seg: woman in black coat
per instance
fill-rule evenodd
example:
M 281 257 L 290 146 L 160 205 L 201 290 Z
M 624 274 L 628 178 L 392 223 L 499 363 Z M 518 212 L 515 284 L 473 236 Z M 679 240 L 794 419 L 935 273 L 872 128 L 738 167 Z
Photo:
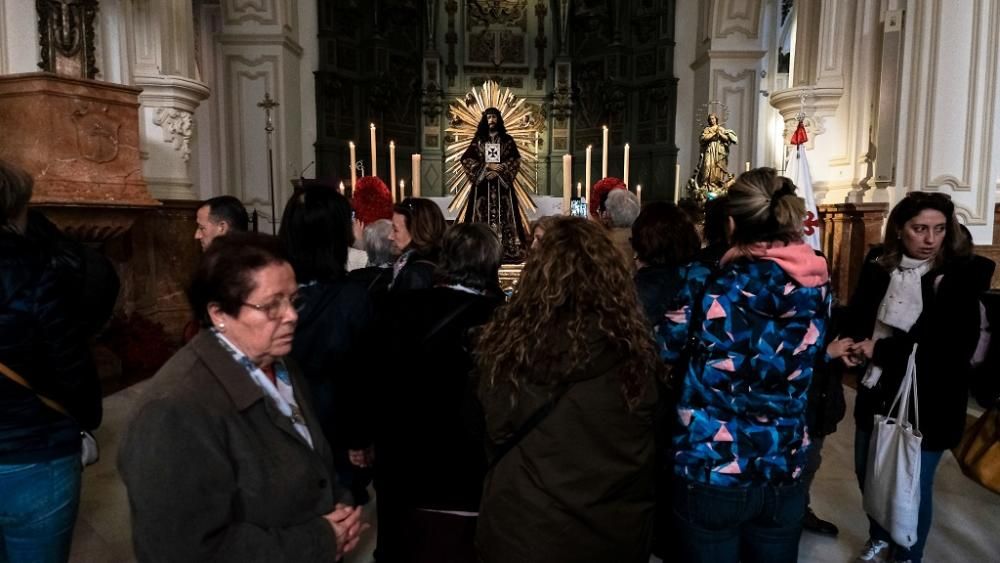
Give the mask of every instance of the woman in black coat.
M 497 278 L 502 252 L 499 240 L 485 224 L 457 224 L 444 233 L 436 286 L 391 296 L 380 316 L 379 333 L 392 342 L 393 355 L 376 362 L 379 387 L 371 391 L 371 398 L 378 397 L 375 444 L 379 523 L 378 558 L 395 562 L 476 562 L 473 539 L 486 464 L 482 416 L 476 402 L 471 351 L 473 330 L 488 321 L 502 301 Z
M 349 434 L 361 424 L 353 404 L 356 399 L 354 379 L 365 376 L 359 367 L 358 350 L 372 322 L 372 306 L 366 286 L 346 278 L 347 249 L 353 241 L 350 203 L 334 189 L 321 185 L 312 185 L 296 191 L 286 205 L 278 235 L 285 245 L 300 285 L 299 294 L 304 302 L 299 313 L 291 355 L 298 363 L 309 384 L 311 398 L 324 433 L 333 450 L 339 480 L 344 487 L 349 488 L 358 504 L 367 503 L 367 486 L 372 479 L 367 472 L 359 470 L 348 461 Z
M 863 490 L 874 416 L 886 414 L 904 376 L 913 345 L 919 344 L 916 360 L 917 382 L 921 399 L 919 431 L 923 434 L 920 481 L 921 493 L 917 543 L 908 549 L 894 545 L 887 531 L 870 519 L 870 538 L 861 555 L 871 561 L 891 549 L 895 561 L 920 562 L 931 522 L 934 473 L 944 451 L 957 445 L 964 430 L 969 389 L 970 361 L 979 337 L 980 314 L 978 297 L 982 290 L 981 262 L 973 261 L 969 240 L 959 232 L 952 202 L 944 195 L 913 192 L 903 199 L 890 213 L 884 245 L 873 250 L 866 259 L 856 289 L 849 306 L 843 334 L 859 342 L 854 350 L 870 362 L 859 385 L 854 414 L 857 427 L 855 443 L 856 473 Z
M 411 197 L 394 206 L 392 220 L 393 230 L 390 237 L 399 255 L 393 268 L 393 280 L 390 286 L 391 292 L 398 292 L 432 287 L 434 280 L 434 272 L 438 259 L 440 242 L 447 225 L 443 215 L 437 204 L 430 200 Z

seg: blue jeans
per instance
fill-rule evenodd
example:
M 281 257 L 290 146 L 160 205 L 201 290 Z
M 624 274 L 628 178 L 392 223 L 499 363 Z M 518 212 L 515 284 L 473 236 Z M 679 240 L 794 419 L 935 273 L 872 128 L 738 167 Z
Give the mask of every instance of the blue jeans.
M 798 548 L 805 508 L 805 485 L 801 482 L 785 486 L 760 485 L 748 487 L 723 487 L 694 482 L 674 477 L 673 517 L 682 552 L 680 560 L 692 563 L 735 563 L 739 562 L 796 563 L 798 556 Z
M 69 557 L 71 541 L 79 503 L 82 469 L 79 454 L 48 461 L 30 464 L 0 465 L 0 563 L 47 563 L 66 562 Z
M 905 548 L 894 543 L 889 532 L 869 517 L 869 534 L 871 539 L 885 541 L 893 547 L 893 558 L 898 561 L 910 561 L 917 563 L 921 562 L 932 520 L 933 511 L 932 494 L 936 470 L 944 452 L 921 450 L 920 490 L 920 504 L 918 512 L 917 540 L 913 546 Z M 855 440 L 855 469 L 860 488 L 864 491 L 868 453 L 871 441 L 871 433 L 856 429 Z

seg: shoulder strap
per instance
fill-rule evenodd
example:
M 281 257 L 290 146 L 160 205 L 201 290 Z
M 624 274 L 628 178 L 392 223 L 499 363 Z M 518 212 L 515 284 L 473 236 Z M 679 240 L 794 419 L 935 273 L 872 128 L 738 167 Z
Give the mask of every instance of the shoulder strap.
M 468 300 L 458 306 L 431 328 L 431 330 L 426 334 L 422 340 L 422 343 L 426 343 L 439 332 L 473 304 L 473 300 Z
M 559 399 L 568 391 L 569 385 L 564 384 L 559 386 L 553 394 L 543 406 L 538 409 L 504 442 L 498 446 L 490 463 L 488 464 L 487 471 L 492 470 L 507 453 L 508 453 L 543 420 L 551 413 Z
M 32 387 L 23 377 L 0 361 L 0 372 L 9 379 L 36 394 L 41 402 L 50 408 L 68 417 L 72 418 L 68 411 L 58 403 L 53 400 L 39 394 Z

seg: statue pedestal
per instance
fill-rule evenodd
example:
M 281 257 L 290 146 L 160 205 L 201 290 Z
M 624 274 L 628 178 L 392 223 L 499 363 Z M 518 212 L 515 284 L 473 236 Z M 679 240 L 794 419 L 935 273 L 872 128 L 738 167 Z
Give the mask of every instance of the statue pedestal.
M 831 285 L 835 296 L 842 304 L 846 304 L 852 294 L 863 264 L 864 258 L 871 247 L 882 242 L 882 224 L 888 212 L 888 205 L 884 203 L 874 203 L 854 204 L 821 204 L 818 209 L 822 225 L 822 249 L 827 258 L 831 268 Z
M 25 169 L 35 180 L 32 205 L 45 211 L 61 228 L 85 240 L 105 240 L 129 229 L 137 214 L 160 205 L 150 194 L 143 178 L 140 156 L 138 116 L 138 89 L 96 81 L 71 78 L 45 73 L 30 73 L 0 76 L 0 130 L 6 132 L 0 140 L 0 157 Z

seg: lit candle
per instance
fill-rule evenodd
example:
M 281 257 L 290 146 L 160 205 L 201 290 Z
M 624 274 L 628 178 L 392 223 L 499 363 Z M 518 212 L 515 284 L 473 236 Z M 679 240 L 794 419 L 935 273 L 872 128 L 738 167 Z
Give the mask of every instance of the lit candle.
M 745 163 L 745 171 L 748 172 L 750 171 L 750 163 L 751 162 L 747 161 Z
M 577 199 L 581 199 L 582 195 L 582 182 L 577 182 Z
M 678 162 L 675 166 L 675 178 L 674 203 L 678 205 L 680 198 L 680 183 L 679 185 L 680 177 L 680 165 Z
M 356 163 L 356 150 L 355 145 L 352 140 L 350 143 L 349 141 L 350 165 L 350 172 L 352 191 L 356 183 L 356 176 L 357 172 Z
M 624 168 L 623 181 L 627 189 L 629 182 L 629 166 L 630 150 L 630 146 L 627 142 L 624 147 Z
M 390 186 L 396 186 L 396 177 L 395 154 L 395 146 L 394 141 L 390 141 L 389 145 L 390 161 Z M 400 193 L 400 198 L 402 198 L 402 190 Z
M 602 179 L 607 178 L 608 170 L 608 137 L 609 131 L 606 125 L 603 128 L 603 140 L 602 163 Z
M 405 180 L 401 179 L 399 181 L 399 194 L 398 201 L 402 201 L 405 197 Z
M 572 191 L 572 183 L 571 179 L 572 169 L 572 155 L 566 153 L 563 157 L 563 214 L 568 215 L 570 211 Z
M 341 181 L 339 184 L 339 191 L 341 195 L 344 195 L 345 193 L 345 186 L 343 182 Z
M 586 201 L 589 202 L 590 200 L 591 188 L 591 178 L 592 156 L 592 145 L 588 145 L 586 149 L 586 158 L 585 177 L 586 197 Z
M 421 156 L 419 153 L 411 155 L 411 191 L 413 197 L 420 197 L 421 193 L 421 183 L 420 179 L 421 167 Z
M 371 160 L 371 176 L 377 176 L 377 164 L 376 141 L 376 128 L 373 122 L 370 125 L 370 138 Z
M 637 197 L 638 201 L 641 205 L 642 198 L 641 185 L 637 185 L 636 192 Z

